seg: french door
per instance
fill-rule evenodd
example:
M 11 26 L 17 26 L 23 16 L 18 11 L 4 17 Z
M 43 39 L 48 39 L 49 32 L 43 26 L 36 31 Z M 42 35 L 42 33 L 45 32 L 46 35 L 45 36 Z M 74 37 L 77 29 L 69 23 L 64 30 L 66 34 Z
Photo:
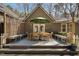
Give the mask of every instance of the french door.
M 45 32 L 45 24 L 33 24 L 33 32 Z

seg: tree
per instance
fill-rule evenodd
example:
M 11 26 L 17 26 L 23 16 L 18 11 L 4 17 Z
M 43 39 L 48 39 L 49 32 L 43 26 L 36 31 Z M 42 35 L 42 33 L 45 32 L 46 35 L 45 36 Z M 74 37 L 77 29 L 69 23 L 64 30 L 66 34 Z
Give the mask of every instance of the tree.
M 70 16 L 72 21 L 71 23 L 72 25 L 71 31 L 75 36 L 75 19 L 76 13 L 78 10 L 78 5 L 73 3 L 68 3 L 70 4 L 65 4 L 66 8 L 66 11 L 65 12 L 69 13 Z M 75 44 L 76 41 L 75 38 L 72 39 L 72 44 Z M 74 41 L 75 39 L 75 42 L 73 42 Z M 64 7 L 64 9 L 65 9 L 65 8 Z M 72 35 L 72 37 L 73 37 L 73 36 Z
M 24 16 L 27 16 L 31 11 L 31 9 L 32 11 L 35 6 L 34 2 L 33 4 L 27 3 L 22 3 L 22 5 L 24 12 Z
M 53 6 L 52 3 L 50 3 L 46 6 L 48 6 L 48 12 L 51 16 L 53 10 Z
M 79 3 L 76 4 L 78 8 L 77 9 L 77 13 L 76 17 L 79 17 Z
M 8 8 L 12 10 L 13 8 L 9 5 L 7 5 Z
M 59 16 L 60 10 L 60 8 L 58 4 L 55 4 L 54 7 L 55 12 L 55 16 Z

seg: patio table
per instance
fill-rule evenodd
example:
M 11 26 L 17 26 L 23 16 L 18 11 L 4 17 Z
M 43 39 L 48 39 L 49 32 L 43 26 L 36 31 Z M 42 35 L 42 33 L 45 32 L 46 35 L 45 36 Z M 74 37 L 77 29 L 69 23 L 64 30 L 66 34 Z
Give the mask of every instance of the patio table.
M 33 33 L 29 33 L 29 39 L 33 40 L 31 39 L 42 40 L 49 40 L 51 37 L 52 36 L 51 33 L 45 32 L 39 32 L 41 33 L 35 32 L 31 32 Z

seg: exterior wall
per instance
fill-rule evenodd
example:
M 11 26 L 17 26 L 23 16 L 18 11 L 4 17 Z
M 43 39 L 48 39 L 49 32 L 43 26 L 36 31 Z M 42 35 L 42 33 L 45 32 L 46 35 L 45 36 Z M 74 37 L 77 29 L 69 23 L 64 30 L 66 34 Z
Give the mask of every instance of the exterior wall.
M 0 39 L 0 46 L 1 44 L 1 37 Z
M 61 32 L 61 24 L 67 24 L 67 32 L 70 32 L 71 30 L 70 26 L 69 28 L 70 25 L 68 25 L 72 23 L 61 22 L 63 23 L 54 23 L 54 28 L 51 30 L 54 30 L 60 32 Z M 55 28 L 55 27 L 56 27 L 57 28 Z
M 14 23 L 15 23 L 13 18 L 7 15 L 6 16 L 6 30 L 4 27 L 3 25 L 3 28 L 4 28 L 3 30 L 5 29 L 6 31 L 8 33 L 5 33 L 9 36 L 14 34 L 14 31 L 11 31 L 17 29 L 15 28 L 15 24 L 11 24 Z M 0 14 L 0 17 L 3 17 L 3 24 L 4 24 L 4 14 Z
M 45 24 L 45 31 L 48 32 L 61 32 L 61 23 L 48 23 L 50 24 Z M 33 24 L 29 22 L 26 24 L 25 25 L 25 32 L 33 32 Z
M 18 19 L 16 19 L 15 17 L 11 16 L 12 15 L 11 13 L 15 13 L 11 11 L 11 12 L 7 10 L 7 14 L 5 15 L 6 17 L 4 17 L 4 12 L 0 12 L 0 23 L 2 18 L 3 19 L 3 22 L 2 23 L 4 24 L 2 27 L 0 27 L 0 29 L 3 27 L 3 31 L 6 30 L 6 33 L 8 36 L 15 35 L 17 34 L 17 31 L 19 31 L 17 30 L 18 28 L 17 28 L 18 21 L 17 21 Z M 4 20 L 6 18 L 6 28 L 4 28 L 4 25 L 5 25 Z M 7 37 L 5 36 L 6 37 L 4 41 L 4 43 L 6 43 L 6 39 Z M 1 45 L 1 36 L 0 36 L 0 45 Z M 4 34 L 6 34 L 4 33 Z M 7 40 L 7 41 L 9 41 Z M 10 13 L 9 12 L 10 12 Z M 11 15 L 10 14 L 11 14 Z M 16 16 L 16 15 L 15 15 Z
M 19 24 L 17 19 L 13 18 L 10 18 L 9 23 L 10 21 L 9 25 L 11 25 L 6 27 L 9 28 L 10 31 L 9 32 L 10 35 L 8 36 L 17 35 L 18 31 L 18 24 Z
M 45 31 L 48 32 L 61 32 L 61 23 L 47 23 L 49 24 L 45 24 Z M 25 32 L 33 32 L 33 24 L 29 22 L 27 24 L 26 22 L 24 29 L 25 27 Z
M 2 34 L 4 33 L 4 23 L 0 23 L 0 37 L 1 35 Z
M 79 23 L 76 23 L 75 25 L 75 29 L 76 35 L 79 35 Z
M 69 32 L 70 31 L 69 24 L 68 22 L 67 24 L 67 32 Z
M 10 34 L 10 20 L 8 16 L 6 16 L 6 30 L 8 37 Z
M 79 33 L 79 23 L 75 23 L 75 34 L 78 35 Z M 72 27 L 69 31 L 69 22 L 67 25 L 67 32 L 71 31 Z
M 3 13 L 0 13 L 0 46 L 1 44 L 1 37 L 2 31 L 4 34 L 4 26 L 3 21 L 4 17 L 3 19 Z
M 3 34 L 4 30 L 4 28 L 3 19 L 4 21 L 2 13 L 0 13 L 0 36 L 2 32 Z
M 25 24 L 23 23 L 18 22 L 21 24 L 17 24 L 18 26 L 17 27 L 17 31 L 16 29 L 18 35 L 19 34 L 25 33 L 25 26 L 24 28 Z
M 5 33 L 9 36 L 17 34 L 17 28 L 16 28 L 18 23 L 16 22 L 18 22 L 17 19 L 14 18 L 7 15 L 6 16 L 6 30 L 4 27 L 3 31 L 5 29 L 7 33 Z M 4 14 L 0 15 L 3 16 L 3 21 L 4 19 Z M 4 21 L 3 22 L 4 24 Z
M 79 34 L 79 23 L 75 23 L 75 33 L 76 35 Z M 67 32 L 70 32 L 72 28 L 72 26 L 70 29 L 69 24 L 70 24 L 72 23 L 67 23 Z
M 3 22 L 4 18 L 3 19 L 3 15 L 4 14 L 0 13 L 0 23 Z
M 49 23 L 51 24 L 46 24 L 46 32 L 60 32 L 61 30 L 61 23 Z
M 69 28 L 70 24 L 69 26 L 70 23 L 65 22 L 61 22 L 61 23 L 58 24 L 58 27 L 57 29 L 60 29 L 59 33 L 60 31 L 61 33 L 61 24 L 67 24 L 67 30 L 66 28 L 67 32 L 70 32 L 71 30 L 70 26 Z M 60 24 L 60 27 L 59 25 Z
M 33 24 L 29 22 L 27 23 L 25 23 L 25 32 L 33 32 Z
M 70 23 L 67 23 L 67 32 L 71 32 L 72 27 L 70 27 L 70 24 L 73 25 Z

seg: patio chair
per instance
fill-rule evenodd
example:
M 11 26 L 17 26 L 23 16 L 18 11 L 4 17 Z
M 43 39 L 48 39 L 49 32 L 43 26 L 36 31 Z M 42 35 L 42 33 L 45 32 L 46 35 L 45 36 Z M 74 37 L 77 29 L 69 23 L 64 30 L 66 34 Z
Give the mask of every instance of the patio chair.
M 44 40 L 49 40 L 50 38 L 50 33 L 49 33 L 43 32 L 45 33 L 41 33 L 41 39 Z
M 32 40 L 38 40 L 39 38 L 39 34 L 35 32 L 33 32 L 32 35 Z

